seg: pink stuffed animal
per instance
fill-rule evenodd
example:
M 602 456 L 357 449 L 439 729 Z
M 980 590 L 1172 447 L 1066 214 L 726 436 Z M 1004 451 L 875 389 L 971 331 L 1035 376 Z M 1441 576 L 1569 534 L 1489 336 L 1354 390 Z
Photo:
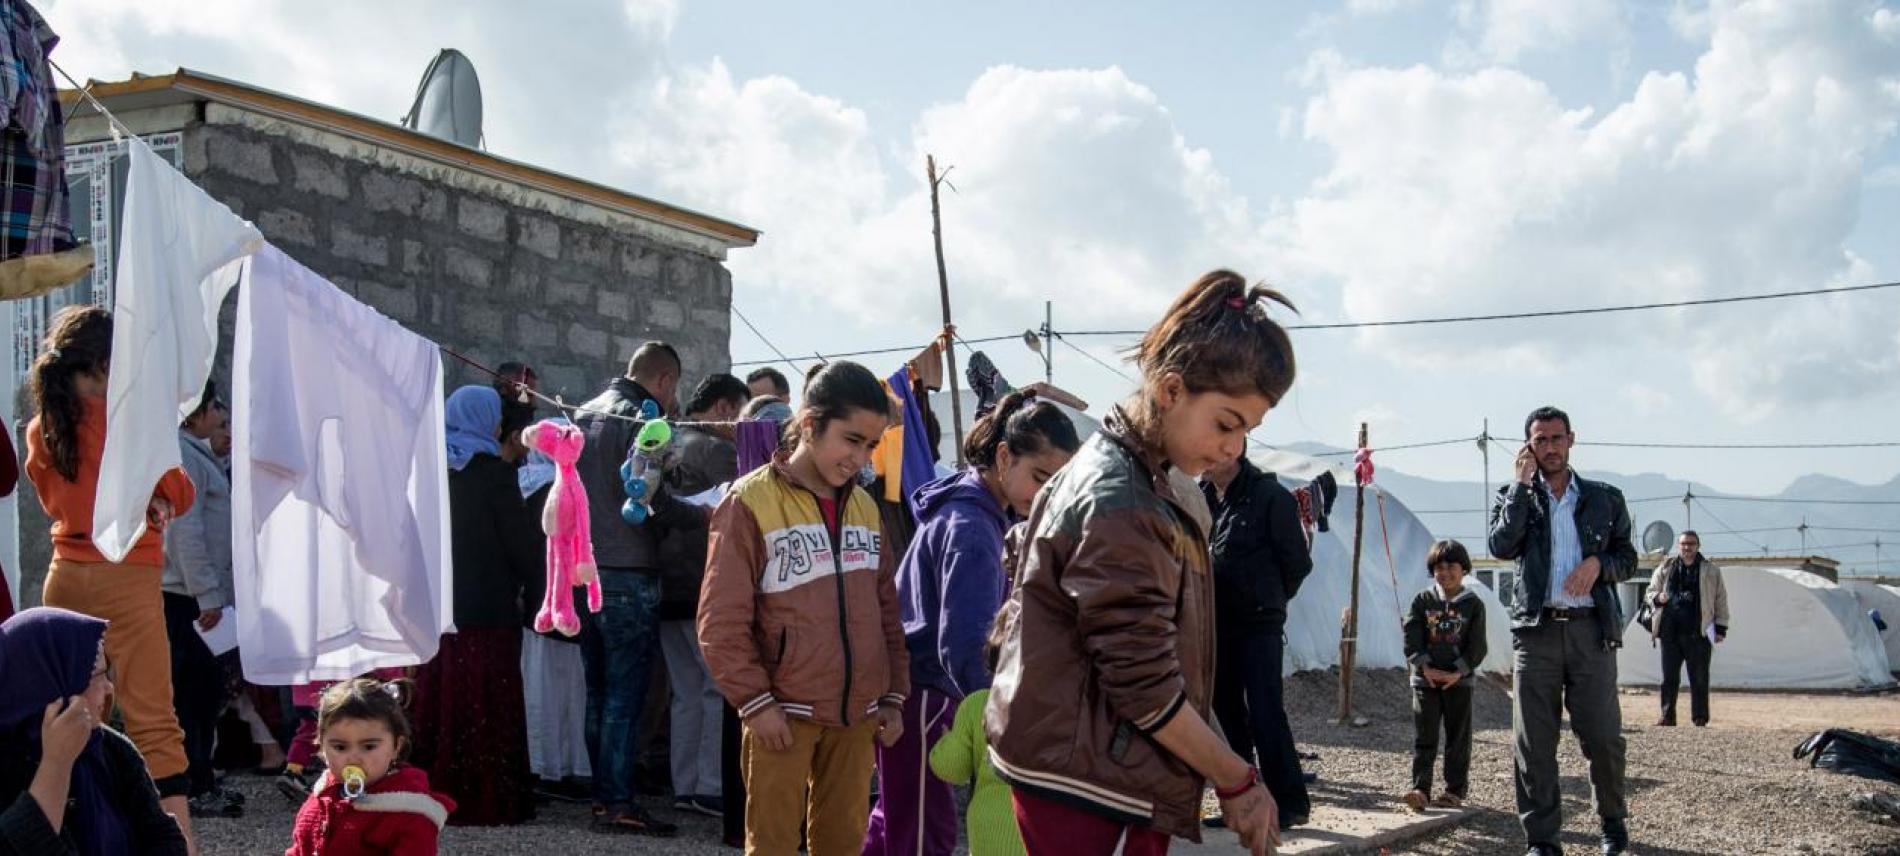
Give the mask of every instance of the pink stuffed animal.
M 523 444 L 549 457 L 556 466 L 556 477 L 542 512 L 542 527 L 547 537 L 546 593 L 534 624 L 535 631 L 544 633 L 553 628 L 572 638 L 581 628 L 573 600 L 573 586 L 586 585 L 589 611 L 597 613 L 602 609 L 602 594 L 591 539 L 587 495 L 575 465 L 586 441 L 583 432 L 574 426 L 553 421 L 541 421 L 522 433 Z

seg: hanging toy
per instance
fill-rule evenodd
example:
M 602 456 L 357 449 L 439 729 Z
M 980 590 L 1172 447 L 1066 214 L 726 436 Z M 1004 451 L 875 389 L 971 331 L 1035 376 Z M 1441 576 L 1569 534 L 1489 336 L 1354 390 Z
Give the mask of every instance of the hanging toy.
M 659 487 L 662 474 L 660 458 L 673 439 L 672 426 L 661 418 L 659 406 L 649 399 L 642 405 L 642 415 L 647 420 L 637 435 L 627 460 L 620 470 L 627 499 L 621 509 L 622 519 L 630 525 L 642 525 L 652 516 L 651 502 Z
M 602 609 L 602 593 L 592 545 L 587 493 L 575 466 L 585 444 L 585 433 L 571 424 L 547 420 L 529 427 L 522 435 L 523 443 L 553 460 L 557 472 L 541 515 L 541 526 L 547 537 L 545 595 L 533 625 L 537 632 L 556 630 L 571 638 L 581 629 L 574 603 L 573 587 L 586 585 L 588 610 L 597 613 Z
M 360 766 L 350 765 L 343 768 L 341 778 L 342 782 L 341 789 L 344 799 L 352 801 L 363 796 L 366 789 L 366 773 Z

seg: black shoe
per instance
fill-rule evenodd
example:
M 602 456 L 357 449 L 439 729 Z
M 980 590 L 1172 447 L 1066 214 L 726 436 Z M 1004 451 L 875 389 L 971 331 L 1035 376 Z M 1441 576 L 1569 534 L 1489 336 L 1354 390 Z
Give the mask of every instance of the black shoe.
M 1601 851 L 1604 856 L 1619 856 L 1627 851 L 1630 841 L 1626 820 L 1619 818 L 1604 818 L 1602 822 Z
M 1540 844 L 1532 844 L 1525 853 L 1525 856 L 1561 856 L 1562 851 L 1560 847 L 1554 845 Z
M 227 818 L 234 819 L 243 817 L 243 806 L 241 800 L 232 800 L 232 793 L 215 788 L 188 800 L 189 816 L 196 818 Z
M 1307 814 L 1295 814 L 1282 817 L 1280 825 L 1282 830 L 1290 829 L 1309 825 L 1310 819 Z
M 1226 826 L 1223 816 L 1216 815 L 1203 818 L 1202 825 L 1204 828 L 1215 829 L 1224 829 Z
M 1315 784 L 1319 779 L 1318 773 L 1307 771 L 1302 773 L 1302 779 L 1303 783 L 1308 785 Z

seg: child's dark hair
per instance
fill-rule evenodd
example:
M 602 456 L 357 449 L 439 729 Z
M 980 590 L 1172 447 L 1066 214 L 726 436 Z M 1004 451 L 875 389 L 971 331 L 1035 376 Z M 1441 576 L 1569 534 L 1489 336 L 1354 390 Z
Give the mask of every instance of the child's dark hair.
M 113 331 L 112 317 L 106 310 L 92 306 L 68 306 L 55 315 L 43 343 L 42 351 L 31 367 L 28 381 L 30 393 L 39 414 L 41 438 L 49 452 L 55 470 L 69 481 L 77 480 L 79 467 L 78 428 L 82 420 L 83 403 L 73 382 L 78 375 L 108 371 L 111 358 Z
M 877 377 L 862 365 L 846 361 L 832 361 L 817 367 L 808 373 L 797 417 L 810 416 L 812 433 L 822 434 L 832 421 L 850 417 L 854 411 L 867 410 L 889 419 L 891 412 L 891 397 Z M 787 424 L 786 443 L 795 448 L 803 418 L 795 418 Z
M 1433 544 L 1427 553 L 1426 566 L 1428 573 L 1433 572 L 1440 563 L 1450 562 L 1459 565 L 1468 575 L 1472 570 L 1472 561 L 1466 547 L 1456 540 L 1440 540 Z
M 1249 286 L 1245 279 L 1233 271 L 1222 269 L 1206 273 L 1180 294 L 1162 319 L 1149 329 L 1130 357 L 1141 369 L 1148 390 L 1170 372 L 1181 376 L 1189 393 L 1216 391 L 1230 395 L 1263 395 L 1271 405 L 1277 405 L 1294 381 L 1296 371 L 1293 347 L 1284 328 L 1267 316 L 1269 302 L 1297 311 L 1286 297 L 1266 286 Z
M 333 723 L 344 720 L 374 721 L 384 723 L 396 741 L 397 758 L 403 758 L 407 755 L 411 742 L 410 728 L 405 711 L 413 693 L 413 683 L 407 679 L 385 681 L 368 677 L 360 677 L 335 684 L 325 690 L 320 698 L 317 717 L 317 732 L 319 741 Z
M 964 443 L 964 456 L 971 465 L 986 469 L 995 466 L 998 448 L 1006 445 L 1014 456 L 1035 455 L 1050 447 L 1072 454 L 1079 448 L 1080 442 L 1073 424 L 1054 403 L 1036 400 L 1034 393 L 1018 390 L 1005 395 L 992 411 L 976 422 Z

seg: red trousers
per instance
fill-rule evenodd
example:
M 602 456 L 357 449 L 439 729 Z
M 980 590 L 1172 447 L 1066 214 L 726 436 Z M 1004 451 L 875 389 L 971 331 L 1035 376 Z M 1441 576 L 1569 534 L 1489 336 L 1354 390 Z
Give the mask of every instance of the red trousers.
M 1012 793 L 1016 817 L 1029 855 L 1056 854 L 1083 856 L 1110 856 L 1126 841 L 1119 852 L 1125 856 L 1166 856 L 1171 837 L 1161 832 L 1112 820 L 1071 806 L 1037 797 L 1018 790 Z

